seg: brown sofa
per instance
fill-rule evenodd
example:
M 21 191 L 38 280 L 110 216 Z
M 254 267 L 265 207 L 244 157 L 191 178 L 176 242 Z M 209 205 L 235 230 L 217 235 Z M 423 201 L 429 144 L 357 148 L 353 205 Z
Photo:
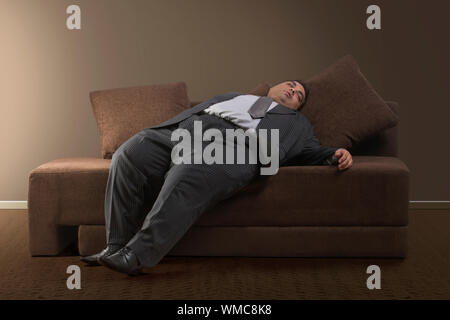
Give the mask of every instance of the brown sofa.
M 206 256 L 255 256 L 298 257 L 405 257 L 407 248 L 409 189 L 409 169 L 398 157 L 397 136 L 396 126 L 386 130 L 350 149 L 354 160 L 353 166 L 348 170 L 339 173 L 335 166 L 300 166 L 282 167 L 276 176 L 260 178 L 228 200 L 221 203 L 203 214 L 195 224 L 171 250 L 169 255 Z M 28 201 L 30 251 L 32 255 L 57 255 L 68 245 L 78 242 L 79 255 L 94 254 L 105 246 L 104 205 L 105 190 L 111 160 L 100 158 L 65 158 L 51 161 L 30 171 Z M 394 102 L 386 102 L 397 115 L 399 106 Z

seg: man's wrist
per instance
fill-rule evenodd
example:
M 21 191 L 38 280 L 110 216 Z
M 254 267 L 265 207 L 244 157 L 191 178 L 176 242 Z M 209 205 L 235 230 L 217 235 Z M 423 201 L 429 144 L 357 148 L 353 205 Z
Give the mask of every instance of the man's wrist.
M 338 165 L 338 160 L 335 156 L 334 153 L 333 155 L 324 160 L 323 163 L 325 165 Z

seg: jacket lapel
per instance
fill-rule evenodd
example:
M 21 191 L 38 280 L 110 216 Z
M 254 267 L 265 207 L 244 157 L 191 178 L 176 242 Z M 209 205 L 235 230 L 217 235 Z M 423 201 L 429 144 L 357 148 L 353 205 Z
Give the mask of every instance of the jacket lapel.
M 296 111 L 287 107 L 284 106 L 280 104 L 277 104 L 274 108 L 270 109 L 267 113 L 283 114 L 294 115 L 296 114 Z
M 182 121 L 192 115 L 199 112 L 216 103 L 223 102 L 221 101 L 229 100 L 241 94 L 237 92 L 230 92 L 225 94 L 216 96 L 193 107 L 185 110 L 172 118 L 164 122 L 154 126 L 149 127 L 152 128 L 157 128 L 166 126 L 178 123 Z
M 297 111 L 284 106 L 279 104 L 267 112 L 265 116 L 259 123 L 256 129 L 259 135 L 259 129 L 267 129 L 268 133 L 273 129 L 278 129 L 279 135 L 279 148 L 280 161 L 284 161 L 284 157 L 286 156 L 286 150 L 289 150 L 293 139 L 288 133 L 295 125 L 295 121 L 297 121 Z M 270 149 L 270 144 L 268 144 L 267 148 Z
M 283 127 L 287 126 L 289 121 L 294 121 L 296 117 L 294 117 L 297 113 L 296 111 L 284 106 L 278 104 L 273 108 L 268 111 L 263 119 L 258 123 L 257 129 L 280 129 Z

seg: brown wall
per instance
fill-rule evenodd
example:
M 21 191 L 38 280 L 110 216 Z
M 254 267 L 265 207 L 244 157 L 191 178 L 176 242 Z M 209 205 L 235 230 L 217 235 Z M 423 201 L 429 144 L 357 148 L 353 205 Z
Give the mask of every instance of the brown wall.
M 364 74 L 384 98 L 399 101 L 401 109 L 400 136 L 400 157 L 411 169 L 411 200 L 450 200 L 449 90 L 450 48 L 448 41 L 446 19 L 450 6 L 448 1 L 412 1 L 376 1 L 294 0 L 290 1 L 194 0 L 135 1 L 115 0 L 0 0 L 0 147 L 0 200 L 27 200 L 28 173 L 38 165 L 60 157 L 100 157 L 100 140 L 88 97 L 90 90 L 184 80 L 187 84 L 191 100 L 201 100 L 222 92 L 246 90 L 263 81 L 274 83 L 289 78 L 308 78 L 347 53 L 351 53 L 358 61 Z M 365 26 L 365 10 L 372 2 L 380 5 L 382 12 L 382 31 L 368 31 Z M 70 31 L 65 28 L 66 7 L 71 4 L 79 4 L 82 11 L 82 30 Z

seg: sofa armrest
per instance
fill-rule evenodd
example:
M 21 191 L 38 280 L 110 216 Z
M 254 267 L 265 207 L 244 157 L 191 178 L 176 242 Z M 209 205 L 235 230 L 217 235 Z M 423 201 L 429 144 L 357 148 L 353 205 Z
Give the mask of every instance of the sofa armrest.
M 72 195 L 77 198 L 79 192 L 89 195 L 90 191 L 94 184 L 102 183 L 105 179 L 107 180 L 111 160 L 99 158 L 64 158 L 54 160 L 39 166 L 31 171 L 29 175 L 28 198 L 29 236 L 29 246 L 31 255 L 55 255 L 59 253 L 72 243 L 77 240 L 77 225 L 62 223 L 61 219 L 66 209 L 65 204 L 66 200 L 64 195 Z M 107 177 L 103 179 L 97 179 L 99 174 Z M 73 186 L 78 184 L 83 187 L 74 189 Z M 70 208 L 74 210 L 82 210 L 82 208 Z

